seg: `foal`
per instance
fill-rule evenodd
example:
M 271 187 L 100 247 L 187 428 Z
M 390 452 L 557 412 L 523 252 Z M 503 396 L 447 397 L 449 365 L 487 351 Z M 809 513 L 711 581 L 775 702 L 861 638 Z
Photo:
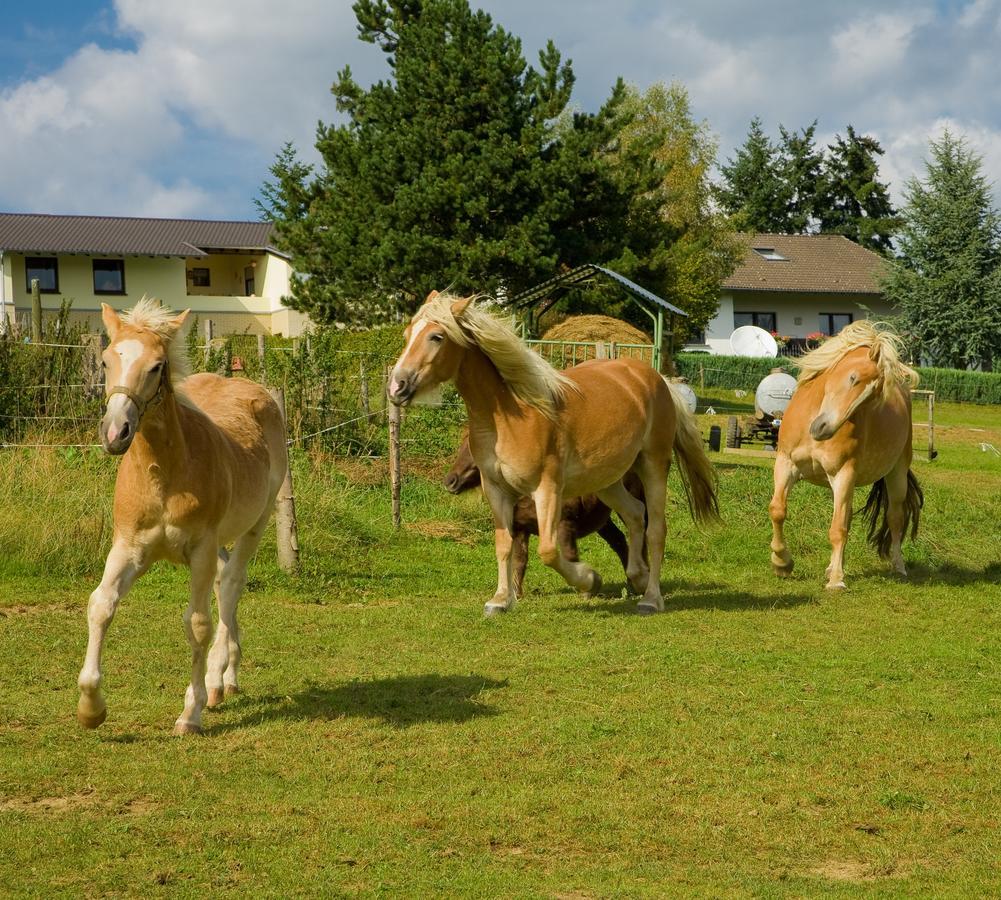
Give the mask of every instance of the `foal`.
M 203 706 L 221 703 L 225 695 L 237 693 L 240 652 L 237 603 L 246 582 L 246 567 L 261 539 L 288 464 L 282 413 L 263 388 L 249 381 L 202 373 L 179 382 L 185 370 L 182 346 L 174 340 L 189 312 L 175 316 L 146 297 L 122 317 L 104 303 L 101 314 L 111 342 L 102 355 L 106 378 L 107 409 L 100 426 L 101 443 L 110 454 L 123 455 L 115 484 L 113 542 L 99 587 L 91 594 L 88 607 L 89 636 L 86 657 L 79 679 L 78 720 L 86 728 L 96 728 L 106 719 L 106 704 L 101 691 L 101 652 L 105 635 L 121 599 L 154 562 L 165 559 L 191 569 L 190 600 L 183 618 L 192 654 L 191 682 L 174 733 L 200 733 Z M 219 628 L 209 654 L 212 625 L 210 598 L 214 584 L 219 606 Z
M 564 503 L 558 530 L 558 542 L 564 558 L 571 562 L 579 562 L 578 539 L 596 532 L 611 548 L 619 558 L 624 570 L 628 569 L 628 544 L 626 538 L 611 519 L 611 509 L 592 493 Z M 514 592 L 519 600 L 523 595 L 523 583 L 527 565 L 530 535 L 539 535 L 539 525 L 534 502 L 529 496 L 518 499 L 514 508 L 512 529 L 513 543 L 512 548 Z M 462 443 L 451 468 L 444 478 L 444 486 L 449 492 L 457 495 L 481 485 L 480 472 L 473 459 L 467 434 Z M 631 472 L 624 480 L 627 490 L 639 500 L 644 501 L 642 484 Z

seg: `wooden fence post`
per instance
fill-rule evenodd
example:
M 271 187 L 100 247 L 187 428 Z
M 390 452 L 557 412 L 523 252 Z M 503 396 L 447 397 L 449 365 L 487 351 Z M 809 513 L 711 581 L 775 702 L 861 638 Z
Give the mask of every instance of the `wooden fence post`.
M 284 479 L 275 501 L 276 519 L 277 549 L 279 567 L 287 573 L 292 574 L 297 572 L 299 565 L 299 550 L 294 495 L 290 460 Z M 277 404 L 285 422 L 285 412 L 284 391 L 279 388 L 269 388 L 269 393 Z
M 389 461 L 391 485 L 392 515 L 394 528 L 399 529 L 401 524 L 401 487 L 400 426 L 401 412 L 400 407 L 390 402 L 387 407 L 387 412 L 389 423 Z
M 360 394 L 362 410 L 366 416 L 370 415 L 370 409 L 369 390 L 364 358 L 360 359 Z
M 259 334 L 257 337 L 257 350 L 260 369 L 260 379 L 262 384 L 266 384 L 266 359 L 265 350 L 266 352 L 265 338 L 263 334 Z
M 205 343 L 204 356 L 204 362 L 207 367 L 209 359 L 211 353 L 213 336 L 213 323 L 211 319 L 205 319 L 204 324 L 204 339 Z
M 102 343 L 102 334 L 98 333 L 81 334 L 81 343 L 84 349 L 82 363 L 82 371 L 85 396 L 90 400 L 101 395 L 103 376 L 101 365 Z
M 927 457 L 930 462 L 937 457 L 937 452 L 935 448 L 934 418 L 934 413 L 935 395 L 934 391 L 930 391 L 927 396 L 928 418 L 928 442 Z
M 42 312 L 39 279 L 32 279 L 31 284 L 31 319 L 32 343 L 42 343 Z
M 699 366 L 699 371 L 700 389 L 704 391 L 705 385 L 704 365 L 700 361 Z

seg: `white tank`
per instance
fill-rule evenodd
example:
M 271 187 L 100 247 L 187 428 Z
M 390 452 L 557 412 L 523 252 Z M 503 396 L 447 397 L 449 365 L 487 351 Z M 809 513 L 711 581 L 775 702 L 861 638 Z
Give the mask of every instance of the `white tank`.
M 777 372 L 768 375 L 759 384 L 755 393 L 755 401 L 757 408 L 767 415 L 773 418 L 780 418 L 786 409 L 797 386 L 797 381 L 792 375 Z

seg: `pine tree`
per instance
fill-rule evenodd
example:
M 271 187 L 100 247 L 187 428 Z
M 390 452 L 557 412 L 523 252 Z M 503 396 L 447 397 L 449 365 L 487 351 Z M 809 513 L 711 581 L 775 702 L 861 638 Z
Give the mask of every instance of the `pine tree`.
M 297 274 L 291 303 L 319 321 L 372 322 L 401 308 L 412 308 L 430 289 L 448 287 L 460 292 L 512 293 L 552 275 L 558 266 L 611 258 L 622 245 L 630 202 L 610 173 L 608 147 L 617 129 L 624 87 L 617 85 L 605 107 L 596 114 L 566 114 L 574 80 L 571 68 L 551 43 L 540 54 L 538 71 L 524 62 L 519 41 L 462 0 L 359 0 L 354 5 L 360 37 L 383 51 L 392 76 L 363 90 L 346 67 L 331 88 L 346 124 L 319 125 L 317 146 L 322 158 L 307 213 L 292 227 L 281 227 L 279 240 L 291 254 Z
M 785 233 L 788 228 L 787 210 L 790 203 L 789 188 L 784 176 L 778 150 L 764 132 L 760 118 L 756 117 L 751 121 L 747 137 L 732 159 L 719 167 L 724 182 L 715 189 L 716 197 L 724 211 L 731 215 L 738 228 L 747 231 Z
M 924 180 L 910 179 L 906 189 L 898 261 L 885 286 L 885 296 L 901 310 L 903 321 L 918 354 L 936 365 L 961 368 L 996 365 L 1001 356 L 1001 219 L 992 204 L 991 187 L 982 172 L 982 159 L 968 148 L 964 140 L 946 131 L 939 140 L 931 142 Z
M 864 135 L 858 135 L 852 125 L 847 125 L 845 139 L 836 134 L 835 142 L 829 146 L 825 161 L 823 190 L 818 203 L 818 211 L 821 232 L 841 234 L 870 249 L 887 254 L 892 248 L 892 237 L 899 224 L 899 219 L 891 203 L 887 186 L 878 179 L 878 157 L 884 153 L 877 139 Z
M 276 181 L 266 181 L 261 187 L 260 196 L 253 201 L 263 221 L 280 222 L 295 222 L 301 220 L 307 213 L 312 197 L 309 182 L 313 172 L 313 166 L 302 163 L 292 142 L 286 142 L 283 146 L 269 170 Z
M 819 206 L 824 193 L 823 180 L 824 156 L 815 146 L 816 119 L 811 125 L 800 132 L 788 131 L 780 124 L 779 167 L 785 186 L 786 207 L 782 232 L 792 234 L 808 234 L 819 225 Z

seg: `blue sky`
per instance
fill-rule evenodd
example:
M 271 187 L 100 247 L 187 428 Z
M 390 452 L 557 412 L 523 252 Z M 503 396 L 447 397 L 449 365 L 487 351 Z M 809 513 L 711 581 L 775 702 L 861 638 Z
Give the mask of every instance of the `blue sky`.
M 316 122 L 337 120 L 328 86 L 347 63 L 361 82 L 384 76 L 382 53 L 357 39 L 350 0 L 137 0 L 7 1 L 0 46 L 0 211 L 254 219 L 253 199 L 281 143 L 290 139 L 310 158 Z M 989 180 L 1001 179 L 1001 0 L 884 0 L 878 6 L 858 0 L 829 4 L 766 0 L 753 4 L 697 0 L 480 0 L 498 23 L 522 38 L 530 62 L 549 37 L 575 65 L 577 105 L 591 110 L 602 102 L 618 74 L 642 88 L 656 81 L 681 80 L 689 90 L 695 112 L 719 138 L 721 160 L 730 157 L 756 114 L 774 135 L 780 123 L 796 130 L 817 119 L 820 138 L 829 141 L 849 123 L 879 139 L 887 151 L 881 169 L 898 200 L 906 178 L 922 172 L 929 138 L 949 126 L 982 155 Z

